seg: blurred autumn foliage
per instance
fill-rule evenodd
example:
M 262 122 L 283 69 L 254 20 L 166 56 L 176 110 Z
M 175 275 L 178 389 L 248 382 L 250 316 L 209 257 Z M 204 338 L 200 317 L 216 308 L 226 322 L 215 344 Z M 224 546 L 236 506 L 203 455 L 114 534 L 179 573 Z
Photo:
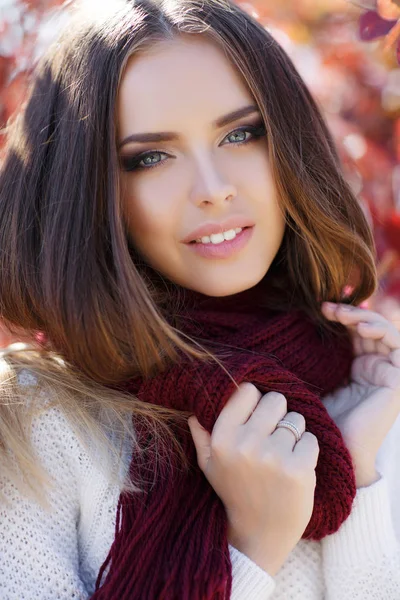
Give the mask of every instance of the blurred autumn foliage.
M 400 0 L 297 0 L 249 0 L 238 4 L 262 23 L 276 38 L 289 54 L 320 105 L 339 147 L 346 177 L 363 205 L 373 224 L 377 246 L 380 289 L 368 304 L 400 322 L 400 43 Z M 30 69 L 38 57 L 68 19 L 68 12 L 74 0 L 0 0 L 0 129 L 23 103 Z M 93 11 L 102 2 L 111 0 L 85 0 L 93 3 Z M 0 139 L 0 149 L 4 141 L 4 134 Z

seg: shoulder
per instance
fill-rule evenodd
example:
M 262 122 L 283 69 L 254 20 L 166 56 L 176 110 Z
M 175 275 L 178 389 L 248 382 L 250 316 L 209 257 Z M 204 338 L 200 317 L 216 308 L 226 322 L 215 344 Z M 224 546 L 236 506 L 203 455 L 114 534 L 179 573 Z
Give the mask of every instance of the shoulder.
M 29 474 L 36 484 L 41 481 L 39 474 L 33 467 L 40 463 L 46 476 L 46 486 L 42 491 L 41 497 L 33 497 L 31 490 L 21 485 L 18 477 L 12 477 L 10 471 L 0 470 L 1 491 L 0 516 L 0 555 L 2 559 L 0 574 L 0 585 L 5 598 L 65 598 L 88 598 L 79 570 L 79 542 L 77 525 L 81 517 L 81 484 L 89 459 L 62 410 L 52 405 L 52 398 L 41 386 L 33 373 L 26 370 L 16 373 L 18 400 L 21 404 L 20 408 L 33 407 L 38 408 L 30 422 L 30 456 L 26 454 L 26 448 L 22 442 L 13 446 L 13 453 L 24 465 L 29 464 Z
M 35 486 L 41 479 L 40 468 L 50 486 L 62 486 L 71 495 L 78 497 L 81 486 L 96 472 L 104 478 L 114 482 L 121 482 L 124 474 L 124 464 L 116 465 L 116 455 L 111 452 L 118 438 L 112 432 L 102 438 L 99 433 L 102 427 L 96 427 L 95 419 L 90 420 L 80 406 L 81 398 L 74 395 L 72 390 L 66 398 L 56 385 L 43 385 L 34 370 L 27 368 L 20 368 L 15 374 L 17 396 L 14 400 L 19 403 L 21 426 L 25 427 L 28 440 L 26 445 L 14 443 L 12 449 L 18 464 L 27 465 L 28 479 L 30 474 Z M 18 412 L 16 406 L 14 412 Z
M 30 492 L 23 484 L 24 479 L 30 483 L 28 487 L 38 489 L 49 485 L 51 489 L 61 485 L 67 489 L 70 496 L 77 495 L 79 483 L 91 467 L 90 449 L 82 442 L 66 412 L 57 404 L 54 391 L 41 385 L 38 378 L 32 370 L 24 368 L 16 371 L 15 402 L 17 406 L 11 404 L 10 410 L 11 432 L 16 435 L 20 425 L 21 437 L 8 444 L 8 453 L 13 458 L 16 468 L 14 478 L 12 470 L 4 468 L 2 475 L 2 490 L 7 494 L 8 489 L 23 491 L 30 496 Z M 7 456 L 2 456 L 6 460 Z

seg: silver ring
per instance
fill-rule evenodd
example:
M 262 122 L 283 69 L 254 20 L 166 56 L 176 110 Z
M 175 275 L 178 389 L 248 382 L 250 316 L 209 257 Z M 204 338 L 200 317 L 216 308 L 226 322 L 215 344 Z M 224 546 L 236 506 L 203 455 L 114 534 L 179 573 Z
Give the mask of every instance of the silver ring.
M 296 443 L 300 440 L 302 435 L 297 427 L 291 422 L 287 420 L 283 419 L 281 420 L 280 420 L 276 426 L 276 429 L 280 427 L 286 428 L 293 432 L 296 438 Z

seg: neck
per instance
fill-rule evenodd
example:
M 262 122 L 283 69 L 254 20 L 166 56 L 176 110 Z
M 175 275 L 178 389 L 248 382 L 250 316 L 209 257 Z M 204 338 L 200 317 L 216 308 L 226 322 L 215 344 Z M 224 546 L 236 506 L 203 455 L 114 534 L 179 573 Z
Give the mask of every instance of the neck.
M 181 295 L 186 307 L 219 312 L 221 311 L 228 312 L 228 311 L 241 312 L 252 311 L 262 307 L 267 294 L 267 290 L 263 280 L 260 283 L 250 288 L 231 295 L 218 297 L 208 295 L 189 289 L 179 288 L 178 294 Z

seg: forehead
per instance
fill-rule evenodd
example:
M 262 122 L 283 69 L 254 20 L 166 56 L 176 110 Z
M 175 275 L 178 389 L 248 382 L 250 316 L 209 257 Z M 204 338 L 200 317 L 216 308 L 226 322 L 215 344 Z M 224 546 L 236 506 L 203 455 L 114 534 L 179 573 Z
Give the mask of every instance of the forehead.
M 253 100 L 252 95 L 241 75 L 231 63 L 221 48 L 204 36 L 198 35 L 187 35 L 158 43 L 146 52 L 132 56 L 128 61 L 122 77 L 118 97 L 118 119 L 121 132 L 130 134 L 132 130 L 148 131 L 168 128 L 178 131 L 187 123 L 202 125 L 210 123 L 220 116 L 243 106 Z

